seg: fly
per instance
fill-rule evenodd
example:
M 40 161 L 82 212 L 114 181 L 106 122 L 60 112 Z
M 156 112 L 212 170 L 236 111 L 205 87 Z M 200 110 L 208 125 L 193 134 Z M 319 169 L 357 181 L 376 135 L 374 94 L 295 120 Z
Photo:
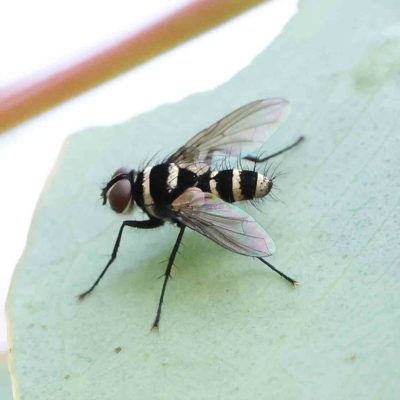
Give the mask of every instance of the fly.
M 94 290 L 116 258 L 124 228 L 153 229 L 161 226 L 167 222 L 175 224 L 180 230 L 168 261 L 156 315 L 151 329 L 158 329 L 165 292 L 172 267 L 186 228 L 192 229 L 232 252 L 258 259 L 285 279 L 295 287 L 298 282 L 286 275 L 263 258 L 274 254 L 275 244 L 266 232 L 248 213 L 232 204 L 237 201 L 251 200 L 266 197 L 273 187 L 273 179 L 254 170 L 212 168 L 220 156 L 241 158 L 256 163 L 262 163 L 296 146 L 304 138 L 301 137 L 293 144 L 276 153 L 263 158 L 257 158 L 249 154 L 261 147 L 268 138 L 290 112 L 290 105 L 285 99 L 272 98 L 253 102 L 243 106 L 196 135 L 191 140 L 160 164 L 147 167 L 140 171 L 124 168 L 118 169 L 101 192 L 104 205 L 108 202 L 114 212 L 126 214 L 132 211 L 135 203 L 149 218 L 143 221 L 127 220 L 122 223 L 109 261 L 90 289 L 77 296 L 81 300 Z

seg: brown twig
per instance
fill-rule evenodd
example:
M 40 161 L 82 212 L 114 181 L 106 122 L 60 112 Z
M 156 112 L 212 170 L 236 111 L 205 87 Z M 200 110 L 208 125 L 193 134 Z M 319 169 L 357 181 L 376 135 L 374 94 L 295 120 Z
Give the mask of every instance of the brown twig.
M 53 74 L 44 79 L 8 93 L 0 98 L 0 132 L 3 132 L 28 119 L 113 78 L 198 35 L 263 2 L 263 0 L 197 0 L 167 17 L 161 21 L 81 62 Z

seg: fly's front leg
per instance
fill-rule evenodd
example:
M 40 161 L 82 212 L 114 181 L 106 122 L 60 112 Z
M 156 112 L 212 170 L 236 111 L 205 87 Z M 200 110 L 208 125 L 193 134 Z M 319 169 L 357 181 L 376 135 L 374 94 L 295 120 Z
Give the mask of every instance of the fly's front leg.
M 177 239 L 168 261 L 168 263 L 164 277 L 164 281 L 162 289 L 158 307 L 155 320 L 154 321 L 151 330 L 158 330 L 159 326 L 159 322 L 161 317 L 161 311 L 167 283 L 171 273 L 172 266 L 174 262 L 175 258 L 180 246 L 185 229 L 185 226 L 180 226 L 180 232 Z
M 257 163 L 262 163 L 285 152 L 291 149 L 296 146 L 302 141 L 304 140 L 304 137 L 302 135 L 296 142 L 289 146 L 277 152 L 263 158 L 259 158 L 251 156 L 247 156 L 243 158 L 243 159 L 251 161 Z
M 108 269 L 111 265 L 117 256 L 118 249 L 120 245 L 120 243 L 122 236 L 124 227 L 128 226 L 129 227 L 141 229 L 151 229 L 156 228 L 162 226 L 164 222 L 157 219 L 153 218 L 145 221 L 124 221 L 121 226 L 115 243 L 111 257 L 106 266 L 101 273 L 90 289 L 82 293 L 78 296 L 78 300 L 83 300 L 87 295 L 93 291 L 105 274 Z

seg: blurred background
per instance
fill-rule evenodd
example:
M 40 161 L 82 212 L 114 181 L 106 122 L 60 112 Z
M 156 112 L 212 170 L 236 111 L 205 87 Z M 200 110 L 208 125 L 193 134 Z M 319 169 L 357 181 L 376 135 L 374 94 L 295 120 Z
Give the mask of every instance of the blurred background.
M 106 83 L 0 134 L 0 181 L 2 186 L 0 200 L 0 240 L 2 244 L 0 256 L 0 355 L 2 360 L 7 349 L 4 310 L 7 293 L 14 268 L 24 248 L 31 218 L 42 188 L 66 137 L 71 134 L 96 125 L 115 124 L 169 102 L 176 102 L 193 93 L 210 90 L 228 80 L 247 65 L 274 39 L 297 10 L 297 0 L 276 0 L 263 3 L 224 24 L 201 35 Z M 110 3 L 88 0 L 84 2 L 72 0 L 64 4 L 47 0 L 15 0 L 3 3 L 0 27 L 0 52 L 1 56 L 0 81 L 0 102 L 5 101 L 5 96 L 16 88 L 46 77 L 60 69 L 73 65 L 137 32 L 164 19 L 169 15 L 193 2 L 186 0 L 149 0 L 141 3 L 124 0 L 115 0 Z

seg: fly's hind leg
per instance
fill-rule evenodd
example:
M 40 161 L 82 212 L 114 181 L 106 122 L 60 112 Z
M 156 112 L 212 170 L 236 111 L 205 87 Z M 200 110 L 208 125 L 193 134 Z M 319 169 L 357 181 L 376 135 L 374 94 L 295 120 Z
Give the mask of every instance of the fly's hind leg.
M 294 286 L 292 287 L 295 287 L 300 283 L 295 280 L 291 278 L 282 272 L 280 271 L 267 261 L 260 257 L 258 257 L 258 259 L 270 268 L 277 273 L 286 280 Z
M 285 152 L 291 149 L 296 146 L 304 140 L 304 136 L 301 136 L 296 142 L 289 146 L 277 152 L 263 158 L 259 158 L 252 156 L 248 156 L 242 158 L 256 163 L 262 163 Z
M 118 249 L 120 245 L 124 227 L 128 226 L 129 227 L 141 229 L 151 229 L 156 228 L 163 225 L 163 221 L 153 218 L 148 220 L 142 221 L 124 221 L 121 226 L 115 243 L 111 257 L 106 266 L 92 286 L 86 291 L 82 293 L 78 296 L 78 300 L 83 300 L 87 295 L 91 293 L 98 284 L 105 274 L 117 256 Z

